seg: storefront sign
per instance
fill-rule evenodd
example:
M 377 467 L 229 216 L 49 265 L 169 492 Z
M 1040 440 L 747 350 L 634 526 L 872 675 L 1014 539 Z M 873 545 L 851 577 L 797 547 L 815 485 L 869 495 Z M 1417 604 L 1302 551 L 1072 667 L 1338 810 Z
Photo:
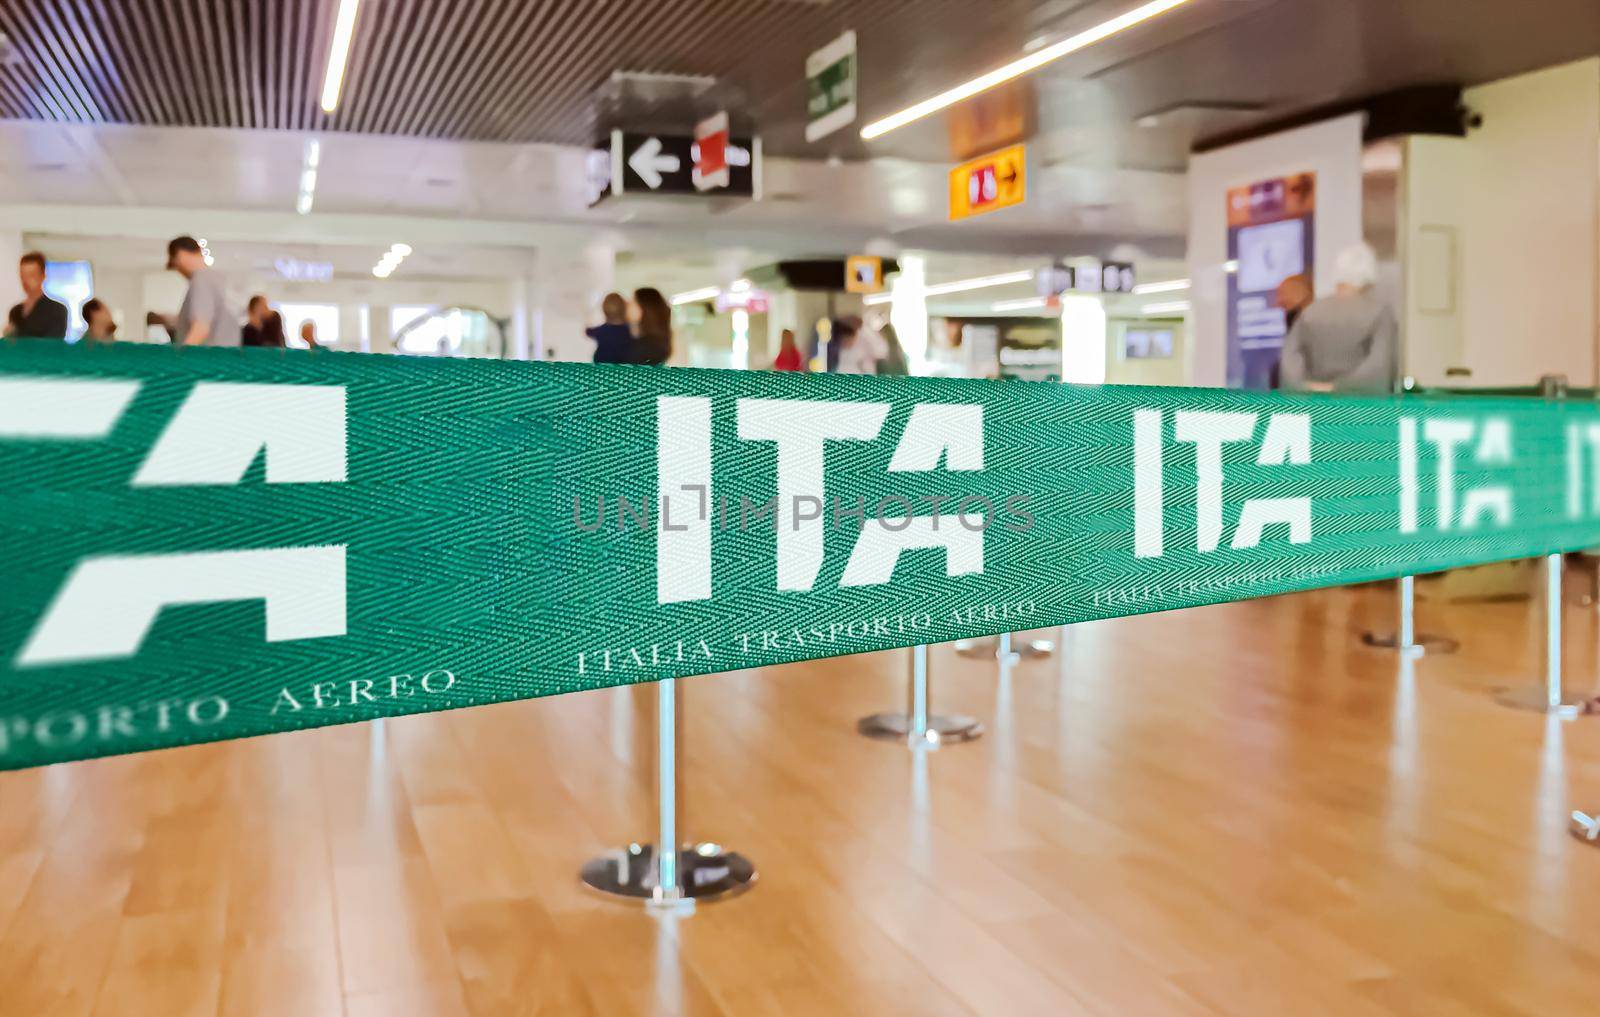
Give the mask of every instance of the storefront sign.
M 19 341 L 0 348 L 0 767 L 11 768 L 1192 606 L 1600 545 L 1600 407 L 1525 400 L 1326 398 L 1232 392 L 485 361 Z
M 857 116 L 857 85 L 858 75 L 856 37 L 854 31 L 848 31 L 808 57 L 805 70 L 807 79 L 808 105 L 805 137 L 808 142 L 814 142 L 854 122 Z

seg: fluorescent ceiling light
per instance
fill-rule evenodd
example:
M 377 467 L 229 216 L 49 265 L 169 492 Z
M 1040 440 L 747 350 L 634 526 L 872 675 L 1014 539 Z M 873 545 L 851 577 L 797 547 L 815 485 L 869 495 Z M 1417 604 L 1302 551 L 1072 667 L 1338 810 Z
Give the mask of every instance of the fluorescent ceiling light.
M 1041 309 L 1045 307 L 1045 299 L 1040 297 L 997 302 L 992 305 L 992 311 L 1001 312 L 1034 309 Z
M 676 294 L 671 298 L 670 303 L 675 306 L 714 299 L 722 292 L 720 287 L 712 286 Z
M 1173 292 L 1189 289 L 1192 282 L 1187 278 L 1160 282 L 1154 282 L 1136 285 L 1132 291 L 1135 295 L 1143 295 Z
M 338 105 L 351 44 L 359 0 L 340 0 L 333 33 L 321 99 L 321 108 L 326 113 L 333 113 Z
M 1042 47 L 1015 61 L 955 87 L 888 117 L 869 123 L 859 133 L 863 139 L 871 140 L 996 86 L 1033 71 L 1057 59 L 1092 45 L 1191 1 L 1189 0 L 1153 0 L 1140 7 L 1051 45 Z
M 391 246 L 390 253 L 400 258 L 410 256 L 413 252 L 412 247 L 407 244 L 397 242 Z
M 1172 301 L 1174 302 L 1156 303 L 1145 305 L 1141 308 L 1141 314 L 1148 315 L 1166 315 L 1187 313 L 1191 307 L 1189 301 Z
M 1030 281 L 1035 277 L 1032 270 L 1021 271 L 973 278 L 946 283 L 935 284 L 927 286 L 924 291 L 926 295 L 932 296 Z
M 1030 281 L 1034 278 L 1034 273 L 1031 269 L 1014 272 L 966 279 L 930 285 L 923 288 L 922 296 L 929 297 Z M 876 293 L 864 298 L 863 303 L 869 306 L 892 302 L 893 293 Z
M 303 151 L 303 165 L 296 207 L 299 214 L 309 214 L 313 205 L 318 172 L 317 168 L 320 160 L 320 142 L 313 138 L 306 141 Z

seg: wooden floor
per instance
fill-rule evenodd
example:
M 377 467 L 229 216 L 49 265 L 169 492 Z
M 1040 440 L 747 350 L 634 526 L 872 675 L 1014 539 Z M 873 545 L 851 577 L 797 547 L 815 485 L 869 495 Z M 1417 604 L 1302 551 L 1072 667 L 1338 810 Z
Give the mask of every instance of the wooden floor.
M 1532 681 L 1540 665 L 1529 603 L 1423 608 L 1425 624 L 1463 639 L 1461 654 L 1424 660 L 1409 677 L 1356 633 L 1390 617 L 1392 590 L 1369 587 L 1076 627 L 1055 659 L 1023 663 L 1009 677 L 935 649 L 936 701 L 985 719 L 984 739 L 923 756 L 856 736 L 856 717 L 903 703 L 903 652 L 696 679 L 687 686 L 687 809 L 693 833 L 748 853 L 761 872 L 753 891 L 682 918 L 660 918 L 589 895 L 575 877 L 587 855 L 649 835 L 652 698 L 647 690 L 620 690 L 93 762 L 0 776 L 0 1014 L 67 1015 L 439 1017 L 537 1014 L 948 1015 L 1543 1017 L 1600 1013 L 1600 852 L 1566 835 L 1569 808 L 1600 805 L 1600 718 L 1564 724 L 1494 706 L 1491 687 Z M 1599 632 L 1574 583 L 1567 615 L 1570 674 L 1592 685 Z

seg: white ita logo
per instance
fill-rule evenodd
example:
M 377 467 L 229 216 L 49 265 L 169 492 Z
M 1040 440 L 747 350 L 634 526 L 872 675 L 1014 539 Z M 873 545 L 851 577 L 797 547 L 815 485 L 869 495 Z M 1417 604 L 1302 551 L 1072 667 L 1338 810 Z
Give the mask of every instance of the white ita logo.
M 89 556 L 78 562 L 15 659 L 18 667 L 119 659 L 135 656 L 159 613 L 167 606 L 257 599 L 265 602 L 265 638 L 271 642 L 345 635 L 346 629 L 345 545 L 160 554 Z M 344 387 L 204 382 L 196 385 L 143 460 L 130 483 L 135 488 L 236 485 L 259 455 L 264 455 L 267 484 L 339 483 L 346 481 L 346 411 Z M 48 378 L 0 379 L 0 440 L 91 441 L 106 438 L 140 388 L 138 381 Z
M 826 527 L 821 510 L 825 499 L 825 450 L 830 443 L 875 441 L 891 409 L 890 403 L 760 399 L 737 400 L 737 431 L 739 439 L 776 445 L 776 577 L 779 591 L 808 591 L 814 588 L 824 560 Z M 712 514 L 705 509 L 712 499 L 712 399 L 704 397 L 662 396 L 657 399 L 658 453 L 658 498 L 663 518 L 679 519 L 679 525 L 661 527 L 657 537 L 657 602 L 664 604 L 712 599 Z M 973 527 L 963 512 L 864 519 L 839 584 L 845 588 L 888 584 L 903 550 L 943 549 L 947 576 L 983 573 L 985 527 Z M 890 474 L 935 471 L 981 471 L 984 467 L 984 421 L 982 405 L 916 403 L 887 468 Z

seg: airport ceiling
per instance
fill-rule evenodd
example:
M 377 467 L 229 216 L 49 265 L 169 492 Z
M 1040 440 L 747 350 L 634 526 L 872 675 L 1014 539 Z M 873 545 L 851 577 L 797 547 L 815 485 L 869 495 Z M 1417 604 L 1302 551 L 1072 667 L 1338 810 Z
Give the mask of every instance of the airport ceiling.
M 952 121 L 939 117 L 867 144 L 847 129 L 815 145 L 804 142 L 804 57 L 847 28 L 859 34 L 863 119 L 884 115 L 1016 57 L 1031 42 L 1053 40 L 1127 10 L 1134 0 L 363 0 L 340 109 L 326 116 L 317 103 L 337 0 L 3 0 L 0 4 L 0 118 L 65 122 L 345 131 L 467 140 L 585 144 L 619 120 L 656 129 L 723 105 L 762 134 L 770 153 L 802 157 L 887 155 L 939 162 L 960 154 Z M 1600 52 L 1600 3 L 1595 0 L 1196 0 L 1156 21 L 1060 61 L 1030 78 L 1019 100 L 1047 161 L 1177 171 L 1196 138 L 1345 98 L 1421 83 L 1475 83 Z M 1160 112 L 1152 127 L 1136 128 L 1136 120 Z

